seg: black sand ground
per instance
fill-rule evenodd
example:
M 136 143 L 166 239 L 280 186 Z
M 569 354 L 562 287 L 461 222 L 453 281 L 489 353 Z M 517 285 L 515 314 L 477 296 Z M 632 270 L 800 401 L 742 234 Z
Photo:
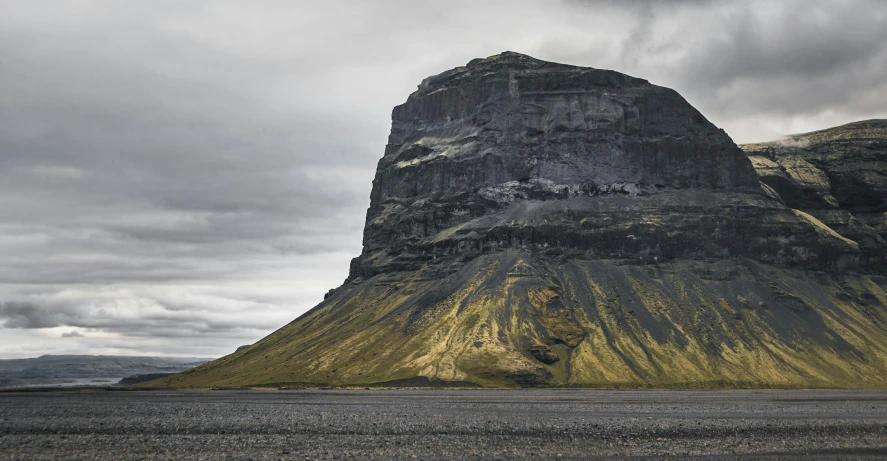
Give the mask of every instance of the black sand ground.
M 887 391 L 375 391 L 350 391 L 76 392 L 0 393 L 0 459 L 566 459 L 597 457 L 685 457 L 761 459 L 887 459 Z

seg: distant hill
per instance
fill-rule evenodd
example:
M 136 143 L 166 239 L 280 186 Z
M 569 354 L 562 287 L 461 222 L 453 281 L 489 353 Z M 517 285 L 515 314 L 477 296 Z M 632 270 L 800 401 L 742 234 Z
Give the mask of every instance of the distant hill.
M 105 386 L 116 385 L 122 378 L 134 375 L 173 373 L 183 371 L 208 362 L 206 358 L 103 356 L 81 355 L 46 355 L 35 358 L 0 360 L 0 388 L 19 387 L 61 387 L 84 386 Z

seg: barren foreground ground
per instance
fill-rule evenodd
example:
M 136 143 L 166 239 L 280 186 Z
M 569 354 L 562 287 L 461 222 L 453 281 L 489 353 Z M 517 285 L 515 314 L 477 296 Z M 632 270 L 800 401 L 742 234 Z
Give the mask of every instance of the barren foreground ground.
M 542 459 L 635 456 L 684 458 L 693 454 L 705 459 L 743 455 L 742 459 L 887 459 L 887 391 L 435 391 L 366 391 L 62 392 L 0 393 L 0 459 L 415 459 Z

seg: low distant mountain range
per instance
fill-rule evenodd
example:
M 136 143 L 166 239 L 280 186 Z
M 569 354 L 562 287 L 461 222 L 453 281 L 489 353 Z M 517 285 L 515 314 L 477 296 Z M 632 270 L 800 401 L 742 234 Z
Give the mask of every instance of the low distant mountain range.
M 208 362 L 211 359 L 192 357 L 147 357 L 72 355 L 46 355 L 35 358 L 0 360 L 0 388 L 21 387 L 69 387 L 92 386 L 115 386 L 124 378 L 136 375 L 158 375 L 180 372 Z

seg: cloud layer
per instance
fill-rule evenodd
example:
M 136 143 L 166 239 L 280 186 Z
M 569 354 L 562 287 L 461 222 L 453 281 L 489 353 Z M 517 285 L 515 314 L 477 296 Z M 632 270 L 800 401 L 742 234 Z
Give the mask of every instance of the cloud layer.
M 310 308 L 346 277 L 349 259 L 359 253 L 361 231 L 376 162 L 384 150 L 392 106 L 402 103 L 423 77 L 509 49 L 549 60 L 617 70 L 674 88 L 741 143 L 887 115 L 887 5 L 877 0 L 807 1 L 660 1 L 620 2 L 603 0 L 452 2 L 433 4 L 393 0 L 351 4 L 282 1 L 66 0 L 0 0 L 0 192 L 0 336 L 0 357 L 30 356 L 53 352 L 199 355 L 218 356 L 262 337 Z

